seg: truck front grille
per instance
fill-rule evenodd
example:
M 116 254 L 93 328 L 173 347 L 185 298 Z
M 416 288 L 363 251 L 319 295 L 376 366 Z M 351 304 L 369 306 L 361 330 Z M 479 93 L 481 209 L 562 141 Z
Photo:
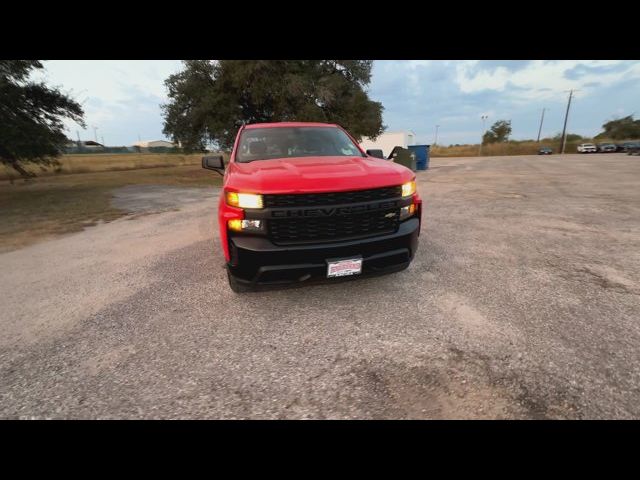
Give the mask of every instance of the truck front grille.
M 361 238 L 395 232 L 399 226 L 399 207 L 377 210 L 372 210 L 359 213 L 334 214 L 329 216 L 315 216 L 271 218 L 268 222 L 268 235 L 275 244 L 288 244 L 337 241 L 353 238 Z M 268 194 L 263 196 L 265 208 L 273 208 L 326 207 L 334 205 L 348 206 L 350 204 L 362 204 L 400 198 L 402 194 L 401 185 L 365 190 L 304 194 Z
M 399 209 L 393 209 L 366 213 L 340 216 L 304 218 L 286 218 L 269 221 L 269 237 L 277 244 L 288 244 L 342 240 L 352 238 L 360 238 L 394 232 L 399 228 Z
M 365 190 L 307 194 L 268 194 L 263 196 L 264 205 L 268 208 L 273 207 L 298 207 L 324 205 L 323 206 L 355 203 L 382 200 L 392 198 L 401 197 L 402 187 L 396 186 Z

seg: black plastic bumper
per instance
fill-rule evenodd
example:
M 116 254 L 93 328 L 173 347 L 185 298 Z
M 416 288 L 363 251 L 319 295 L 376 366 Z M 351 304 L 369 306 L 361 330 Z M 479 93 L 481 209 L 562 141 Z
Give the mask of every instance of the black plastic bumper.
M 274 245 L 268 238 L 257 236 L 235 236 L 230 238 L 231 261 L 227 265 L 230 272 L 239 282 L 254 285 L 268 285 L 287 284 L 321 280 L 326 279 L 327 267 L 327 259 L 362 256 L 363 260 L 361 276 L 389 273 L 401 270 L 407 267 L 413 258 L 418 244 L 419 222 L 418 218 L 412 218 L 401 223 L 397 232 L 383 236 L 347 241 L 309 245 L 283 246 Z

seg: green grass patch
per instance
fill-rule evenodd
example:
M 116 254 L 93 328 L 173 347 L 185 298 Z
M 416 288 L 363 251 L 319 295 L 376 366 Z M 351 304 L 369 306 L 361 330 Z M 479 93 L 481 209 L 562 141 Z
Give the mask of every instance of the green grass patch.
M 48 237 L 79 231 L 98 222 L 108 222 L 128 214 L 111 206 L 112 190 L 123 186 L 146 184 L 203 187 L 221 185 L 221 177 L 213 172 L 204 170 L 198 165 L 183 166 L 150 168 L 134 170 L 114 171 L 39 177 L 31 181 L 17 180 L 12 184 L 6 180 L 0 183 L 0 252 L 12 250 L 34 243 Z

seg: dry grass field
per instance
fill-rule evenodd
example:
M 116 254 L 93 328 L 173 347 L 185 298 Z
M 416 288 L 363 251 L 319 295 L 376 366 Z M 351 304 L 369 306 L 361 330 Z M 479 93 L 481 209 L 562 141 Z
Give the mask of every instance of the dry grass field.
M 483 145 L 481 153 L 479 144 L 475 144 L 443 146 L 439 145 L 430 147 L 430 157 L 462 157 L 520 155 L 536 155 L 540 147 L 548 147 L 552 148 L 554 154 L 560 153 L 561 148 L 561 144 L 559 140 L 544 138 L 540 142 L 530 141 L 512 141 L 504 143 L 498 143 Z M 577 153 L 577 146 L 583 143 L 593 143 L 597 144 L 610 143 L 618 144 L 622 140 L 600 139 L 592 139 L 585 138 L 575 141 L 567 141 L 565 149 L 565 154 L 572 154 Z
M 482 156 L 526 155 L 533 155 L 537 154 L 539 148 L 543 146 L 552 148 L 554 153 L 560 153 L 560 144 L 556 141 L 541 140 L 540 144 L 534 141 L 528 142 L 520 142 L 498 143 L 486 145 L 482 146 Z M 431 146 L 430 151 L 430 157 L 468 157 L 479 156 L 480 152 L 479 144 L 471 145 L 447 146 Z M 581 143 L 588 143 L 588 140 L 577 142 L 567 142 L 565 150 L 566 153 L 576 153 L 577 146 Z M 607 143 L 604 140 L 597 143 Z
M 63 155 L 59 160 L 59 165 L 43 168 L 37 166 L 25 164 L 25 168 L 40 177 L 64 174 L 131 170 L 167 167 L 200 165 L 202 154 L 185 155 L 181 154 L 101 154 Z M 4 165 L 0 165 L 0 180 L 18 180 L 20 177 L 16 171 Z

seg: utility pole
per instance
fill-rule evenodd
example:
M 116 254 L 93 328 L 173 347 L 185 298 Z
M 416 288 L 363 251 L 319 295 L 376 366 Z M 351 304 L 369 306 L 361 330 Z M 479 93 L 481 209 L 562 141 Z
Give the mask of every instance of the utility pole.
M 439 125 L 436 125 L 435 128 L 435 133 L 434 146 L 438 145 L 437 144 L 438 133 Z
M 105 137 L 101 136 L 102 145 L 105 146 L 104 138 Z
M 563 154 L 565 153 L 566 139 L 566 130 L 569 112 L 571 103 L 572 97 L 574 91 L 573 89 L 569 91 L 569 95 L 567 107 L 565 117 L 562 136 L 562 140 L 561 153 Z
M 93 126 L 94 132 L 94 139 L 96 143 L 98 143 L 97 132 L 98 127 L 97 126 Z
M 78 151 L 82 150 L 81 149 L 81 142 L 79 132 L 80 131 L 76 130 L 78 141 L 77 146 L 78 144 Z
M 541 142 L 540 141 L 541 131 L 543 123 L 545 111 L 547 109 L 543 108 L 541 117 L 539 130 L 537 139 L 537 143 Z
M 481 140 L 479 148 L 479 156 L 483 155 L 482 154 L 482 148 L 483 138 L 486 130 L 485 129 L 485 122 L 488 117 L 487 115 L 482 115 L 481 117 L 483 126 L 482 127 L 482 131 Z

